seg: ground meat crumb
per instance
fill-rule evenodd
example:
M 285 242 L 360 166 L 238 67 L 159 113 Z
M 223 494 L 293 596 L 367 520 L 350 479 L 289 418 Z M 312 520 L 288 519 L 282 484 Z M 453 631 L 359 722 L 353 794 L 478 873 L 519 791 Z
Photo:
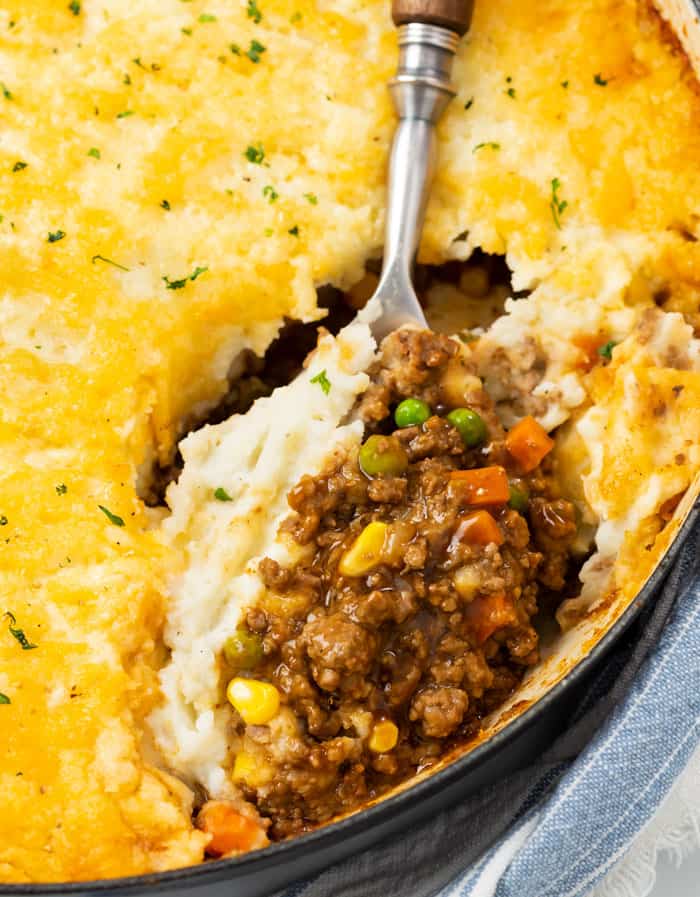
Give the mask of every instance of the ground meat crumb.
M 424 690 L 414 698 L 409 715 L 410 720 L 421 722 L 423 733 L 429 737 L 444 738 L 452 733 L 462 721 L 468 706 L 468 695 L 463 690 L 452 687 L 432 687 Z
M 457 429 L 443 418 L 433 416 L 420 427 L 410 427 L 398 431 L 397 438 L 402 442 L 410 461 L 417 461 L 439 453 L 455 456 L 460 456 L 464 454 L 465 448 L 464 443 Z
M 538 574 L 540 582 L 548 588 L 555 590 L 562 589 L 565 583 L 566 561 L 572 544 L 576 537 L 577 531 L 574 506 L 571 502 L 561 499 L 550 501 L 542 497 L 534 497 L 530 503 L 529 516 L 535 542 L 542 550 L 544 559 Z
M 372 501 L 380 503 L 398 503 L 403 501 L 405 497 L 407 488 L 407 482 L 405 478 L 397 477 L 388 477 L 371 481 L 368 486 L 367 492 L 368 496 Z
M 336 613 L 309 620 L 303 629 L 302 640 L 311 661 L 311 667 L 314 678 L 324 690 L 329 690 L 330 680 L 334 681 L 330 688 L 337 688 L 341 683 L 340 674 L 366 673 L 370 668 L 375 650 L 376 638 L 369 630 L 354 622 L 341 613 Z

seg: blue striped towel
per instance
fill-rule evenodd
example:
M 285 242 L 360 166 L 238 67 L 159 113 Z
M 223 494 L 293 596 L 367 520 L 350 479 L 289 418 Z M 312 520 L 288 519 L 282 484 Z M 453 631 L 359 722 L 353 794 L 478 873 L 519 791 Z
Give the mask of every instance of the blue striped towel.
M 686 542 L 658 597 L 645 609 L 588 687 L 571 725 L 536 764 L 474 794 L 464 802 L 421 825 L 286 891 L 286 897 L 573 897 L 584 896 L 623 855 L 660 804 L 700 741 L 700 528 Z

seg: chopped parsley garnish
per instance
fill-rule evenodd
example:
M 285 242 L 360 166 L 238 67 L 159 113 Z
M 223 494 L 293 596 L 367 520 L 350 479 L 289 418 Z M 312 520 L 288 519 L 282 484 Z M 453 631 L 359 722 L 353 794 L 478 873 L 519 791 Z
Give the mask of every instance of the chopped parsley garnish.
M 92 157 L 99 160 L 101 158 L 101 154 L 99 149 L 95 147 L 91 147 L 93 148 L 90 148 L 87 154 L 90 157 Z
M 77 0 L 72 0 L 68 5 L 68 9 L 72 12 L 74 16 L 80 15 L 81 9 L 81 3 Z
M 302 13 L 299 11 L 297 11 L 291 16 L 290 21 L 293 25 L 294 24 L 302 20 Z
M 254 145 L 249 145 L 246 149 L 243 154 L 248 161 L 254 164 L 262 164 L 265 157 L 264 149 L 261 143 Z
M 251 40 L 250 49 L 245 53 L 249 60 L 257 65 L 260 61 L 261 55 L 266 51 L 266 47 L 256 40 Z
M 568 88 L 569 84 L 569 81 L 567 80 L 561 82 L 561 87 L 565 89 Z
M 457 334 L 461 342 L 468 344 L 476 341 L 480 338 L 477 335 L 469 331 L 462 331 Z
M 8 100 L 12 100 L 13 96 L 10 90 L 6 86 L 3 82 L 0 82 L 0 87 L 2 91 L 4 98 Z
M 273 232 L 272 228 L 268 227 L 264 229 L 264 234 L 267 238 L 268 237 L 272 236 Z
M 217 21 L 217 17 L 211 14 L 201 13 L 197 20 L 201 23 L 209 23 Z
M 311 383 L 318 384 L 321 388 L 324 394 L 328 395 L 330 391 L 331 387 L 331 383 L 327 376 L 326 369 L 324 369 L 321 371 L 310 380 Z
M 135 57 L 137 58 L 132 59 L 132 62 L 141 68 L 145 70 L 147 70 L 145 66 L 142 63 L 140 57 Z
M 597 351 L 600 356 L 608 361 L 612 359 L 612 352 L 614 348 L 618 343 L 612 340 L 598 347 Z
M 313 193 L 304 193 L 303 195 L 311 205 L 318 205 L 318 200 L 317 196 Z
M 469 110 L 472 106 L 474 102 L 474 97 L 471 97 L 470 99 L 465 102 L 464 107 L 465 110 Z
M 122 119 L 130 116 L 134 114 L 134 110 L 133 110 L 128 109 L 116 114 L 116 118 L 118 119 Z
M 253 20 L 255 24 L 259 24 L 262 18 L 262 14 L 260 10 L 257 5 L 257 0 L 247 0 L 247 16 Z
M 66 484 L 62 483 L 55 485 L 55 490 L 58 495 L 64 495 L 66 494 L 68 490 Z
M 235 43 L 231 43 L 230 46 L 230 51 L 235 55 L 240 56 L 241 54 L 241 50 L 239 45 Z
M 223 487 L 218 487 L 214 492 L 214 496 L 216 500 L 224 502 L 229 502 L 234 500 L 232 498 Z
M 182 34 L 186 34 L 184 35 L 191 36 L 192 34 L 192 28 L 183 27 L 180 29 Z
M 166 288 L 171 290 L 182 289 L 188 281 L 194 281 L 202 274 L 208 271 L 208 267 L 201 267 L 197 266 L 190 275 L 180 279 L 174 280 L 170 280 L 166 275 L 162 278 L 166 285 Z
M 516 97 L 516 92 L 515 88 L 511 87 L 506 90 L 506 93 L 510 98 L 515 99 Z
M 21 161 L 17 161 L 13 166 L 12 170 L 14 174 L 14 172 L 18 172 L 28 167 L 28 163 Z
M 267 198 L 269 203 L 271 204 L 275 202 L 279 195 L 275 189 L 271 185 L 267 185 L 262 189 L 263 196 Z
M 109 509 L 102 505 L 98 505 L 99 509 L 101 510 L 111 523 L 122 528 L 125 524 L 123 518 L 111 512 Z
M 3 514 L 4 515 L 0 515 L 0 526 L 5 526 L 8 524 L 8 520 L 7 516 Z
M 115 267 L 128 273 L 130 269 L 108 258 L 98 254 L 93 256 L 91 260 L 93 264 L 98 260 Z
M 553 219 L 557 229 L 561 229 L 561 224 L 560 217 L 568 206 L 568 202 L 559 198 L 558 192 L 561 187 L 561 182 L 557 177 L 551 180 L 551 194 L 550 207 Z
M 163 199 L 160 204 L 160 207 L 164 209 L 165 210 L 169 211 L 171 210 L 171 206 L 168 200 L 167 199 Z
M 500 143 L 494 142 L 483 142 L 476 145 L 473 149 L 473 153 L 474 153 L 483 148 L 489 148 L 495 150 L 500 149 Z
M 294 226 L 288 230 L 288 233 L 293 236 L 298 237 L 299 235 L 299 229 L 298 225 Z
M 66 234 L 64 231 L 59 229 L 53 232 L 49 232 L 47 238 L 47 242 L 54 243 L 59 241 L 65 238 Z
M 163 279 L 166 284 L 166 288 L 171 290 L 182 289 L 186 284 L 188 279 L 187 277 L 171 281 L 167 276 L 163 276 L 162 280 Z
M 609 79 L 604 79 L 601 73 L 596 73 L 593 80 L 596 85 L 603 86 L 607 85 Z
M 25 633 L 22 629 L 16 626 L 17 621 L 14 615 L 10 611 L 6 611 L 3 617 L 8 619 L 10 634 L 15 638 L 22 648 L 24 650 L 32 650 L 37 648 L 37 645 L 30 642 Z
M 0 693 L 0 705 L 6 705 L 11 704 L 11 701 L 9 697 L 3 693 Z
M 126 72 L 123 79 L 123 83 L 128 86 L 132 84 L 132 82 L 129 74 L 127 73 Z

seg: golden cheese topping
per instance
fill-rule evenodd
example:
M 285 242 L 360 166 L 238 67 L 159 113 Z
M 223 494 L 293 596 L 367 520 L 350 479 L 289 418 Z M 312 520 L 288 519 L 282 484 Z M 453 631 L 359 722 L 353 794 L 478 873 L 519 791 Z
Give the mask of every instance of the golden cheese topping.
M 263 351 L 284 317 L 315 317 L 315 283 L 359 279 L 366 254 L 380 243 L 384 158 L 392 121 L 384 86 L 394 54 L 367 27 L 389 18 L 385 10 L 349 15 L 303 2 L 235 3 L 38 0 L 30 4 L 3 3 L 0 12 L 0 109 L 3 137 L 0 153 L 0 392 L 0 614 L 10 611 L 35 648 L 24 650 L 9 629 L 9 616 L 0 623 L 0 732 L 0 881 L 85 879 L 158 870 L 201 860 L 205 837 L 191 828 L 189 794 L 142 760 L 138 720 L 154 706 L 164 571 L 172 572 L 174 559 L 164 559 L 134 484 L 155 455 L 166 463 L 181 429 L 224 392 L 229 364 L 243 346 Z
M 283 317 L 315 317 L 315 284 L 351 285 L 381 245 L 385 166 L 393 120 L 385 85 L 395 66 L 395 37 L 386 2 L 283 0 L 35 0 L 30 4 L 1 0 L 0 5 L 0 261 L 0 578 L 5 616 L 0 627 L 0 880 L 12 882 L 74 880 L 139 873 L 197 862 L 206 838 L 191 828 L 189 792 L 148 763 L 141 722 L 157 701 L 155 671 L 161 664 L 164 579 L 176 562 L 161 547 L 134 486 L 155 458 L 167 464 L 177 436 L 223 394 L 230 362 L 243 347 L 264 351 Z M 553 279 L 574 297 L 604 293 L 614 260 L 618 301 L 650 306 L 661 288 L 670 307 L 693 311 L 697 245 L 686 238 L 696 230 L 700 106 L 687 65 L 653 14 L 631 0 L 595 0 L 584 7 L 560 0 L 532 5 L 508 0 L 477 5 L 473 32 L 460 51 L 455 73 L 458 95 L 441 126 L 441 160 L 422 251 L 428 261 L 467 256 L 473 246 L 507 254 L 519 287 Z
M 580 279 L 583 257 L 595 254 L 605 268 L 615 256 L 637 266 L 651 243 L 655 248 L 669 241 L 680 256 L 688 253 L 685 237 L 696 232 L 700 174 L 693 162 L 700 150 L 697 116 L 700 105 L 695 78 L 685 57 L 673 44 L 670 30 L 647 4 L 629 0 L 600 0 L 586 5 L 550 0 L 535 7 L 512 0 L 476 5 L 473 27 L 462 49 L 455 72 L 459 90 L 441 125 L 441 163 L 429 212 L 424 257 L 439 261 L 449 245 L 450 254 L 464 256 L 474 244 L 489 252 L 506 253 L 520 286 L 531 286 L 555 270 L 568 266 Z M 579 291 L 598 288 L 601 275 L 599 270 L 591 283 L 579 282 Z

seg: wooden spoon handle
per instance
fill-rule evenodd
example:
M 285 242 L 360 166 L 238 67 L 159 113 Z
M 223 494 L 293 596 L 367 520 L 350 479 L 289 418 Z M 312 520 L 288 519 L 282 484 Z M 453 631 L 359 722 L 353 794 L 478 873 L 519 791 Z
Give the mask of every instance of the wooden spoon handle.
M 461 36 L 465 34 L 469 27 L 472 15 L 474 0 L 393 0 L 392 7 L 392 15 L 394 23 L 398 26 L 415 22 L 434 25 L 450 29 Z

